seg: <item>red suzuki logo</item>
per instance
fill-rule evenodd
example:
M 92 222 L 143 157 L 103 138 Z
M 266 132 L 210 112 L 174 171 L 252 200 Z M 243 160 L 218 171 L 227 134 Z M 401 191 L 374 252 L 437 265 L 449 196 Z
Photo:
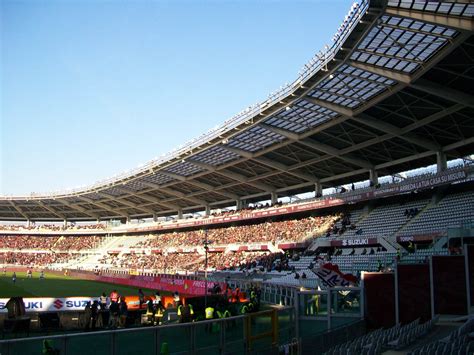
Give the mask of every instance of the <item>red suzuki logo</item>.
M 63 302 L 61 300 L 57 299 L 53 302 L 54 307 L 57 309 L 59 309 L 63 307 Z

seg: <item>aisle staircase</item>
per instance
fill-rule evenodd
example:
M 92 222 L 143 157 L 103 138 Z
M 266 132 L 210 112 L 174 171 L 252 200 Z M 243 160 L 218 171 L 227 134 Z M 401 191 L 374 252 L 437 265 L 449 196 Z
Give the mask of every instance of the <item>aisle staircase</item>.
M 427 211 L 436 206 L 436 203 L 432 200 L 431 202 L 427 204 L 413 217 L 407 221 L 408 222 L 404 224 L 392 235 L 398 235 L 402 234 L 403 230 L 407 229 L 410 225 L 414 223 Z

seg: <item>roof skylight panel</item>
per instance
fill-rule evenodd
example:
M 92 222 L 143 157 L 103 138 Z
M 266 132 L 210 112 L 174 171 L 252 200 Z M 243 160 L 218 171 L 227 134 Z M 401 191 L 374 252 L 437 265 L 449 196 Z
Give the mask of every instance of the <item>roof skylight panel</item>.
M 215 146 L 208 149 L 193 156 L 192 159 L 203 163 L 213 165 L 215 166 L 223 164 L 232 160 L 238 159 L 239 155 L 224 148 L 220 146 Z
M 133 191 L 138 191 L 143 189 L 147 187 L 146 185 L 141 184 L 139 180 L 134 180 L 125 184 L 125 188 L 129 189 Z
M 255 126 L 248 130 L 243 132 L 235 137 L 231 138 L 228 145 L 232 147 L 240 148 L 247 151 L 256 151 L 272 144 L 276 143 L 285 139 L 285 137 L 274 132 L 265 129 L 259 126 Z
M 142 178 L 143 180 L 148 182 L 160 185 L 171 181 L 175 179 L 167 175 L 159 173 L 155 173 L 153 174 Z
M 167 168 L 163 171 L 172 173 L 183 176 L 189 176 L 194 174 L 206 170 L 194 164 L 193 164 L 186 161 L 182 161 L 175 164 Z

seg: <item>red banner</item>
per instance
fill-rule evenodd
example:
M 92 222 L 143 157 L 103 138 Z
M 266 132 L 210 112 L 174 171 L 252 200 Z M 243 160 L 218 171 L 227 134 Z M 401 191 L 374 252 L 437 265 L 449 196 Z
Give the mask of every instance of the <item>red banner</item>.
M 284 243 L 282 244 L 278 244 L 278 248 L 283 250 L 292 249 L 298 249 L 305 248 L 310 244 L 308 243 Z
M 398 236 L 397 238 L 397 242 L 404 242 L 423 241 L 430 241 L 437 237 L 441 236 L 444 234 L 440 232 L 434 232 L 434 233 L 405 236 Z
M 125 275 L 96 275 L 88 273 L 76 272 L 71 272 L 71 275 L 92 280 L 103 282 L 132 286 L 139 288 L 144 288 L 160 290 L 173 292 L 177 291 L 181 294 L 186 295 L 204 295 L 205 291 L 205 281 L 201 280 L 181 279 L 170 277 L 131 275 L 123 274 Z M 208 282 L 208 288 L 211 288 L 214 284 L 214 282 Z M 224 284 L 220 283 L 221 288 L 224 289 Z

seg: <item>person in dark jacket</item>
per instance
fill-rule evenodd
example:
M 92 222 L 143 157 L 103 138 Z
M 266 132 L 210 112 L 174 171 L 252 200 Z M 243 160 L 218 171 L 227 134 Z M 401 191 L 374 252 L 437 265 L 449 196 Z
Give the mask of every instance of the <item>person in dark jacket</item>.
M 125 327 L 128 314 L 128 307 L 124 297 L 123 299 L 123 296 L 120 300 L 119 307 L 119 313 L 120 317 L 119 322 L 119 327 Z
M 87 302 L 87 303 L 85 307 L 84 318 L 84 330 L 88 331 L 90 328 L 92 312 L 91 307 L 91 301 Z
M 118 325 L 118 321 L 119 313 L 120 308 L 118 303 L 114 301 L 112 301 L 109 307 L 109 328 L 115 329 Z
M 92 305 L 91 308 L 91 329 L 94 330 L 95 330 L 99 314 L 99 304 L 97 300 L 95 300 Z
M 142 305 L 145 304 L 145 296 L 141 288 L 140 290 L 139 288 L 138 293 L 139 303 L 139 307 L 140 311 L 142 309 Z

